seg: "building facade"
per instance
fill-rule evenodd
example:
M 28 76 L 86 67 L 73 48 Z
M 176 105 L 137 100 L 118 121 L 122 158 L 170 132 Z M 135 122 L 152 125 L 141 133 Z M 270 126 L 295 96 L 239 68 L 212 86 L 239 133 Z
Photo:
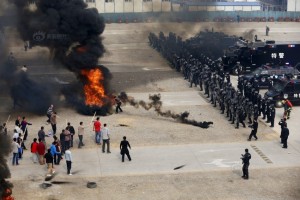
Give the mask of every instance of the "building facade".
M 89 7 L 94 7 L 98 9 L 99 13 L 131 13 L 154 12 L 169 12 L 192 11 L 257 11 L 261 10 L 261 5 L 259 1 L 253 0 L 207 0 L 203 1 L 199 0 L 85 0 Z

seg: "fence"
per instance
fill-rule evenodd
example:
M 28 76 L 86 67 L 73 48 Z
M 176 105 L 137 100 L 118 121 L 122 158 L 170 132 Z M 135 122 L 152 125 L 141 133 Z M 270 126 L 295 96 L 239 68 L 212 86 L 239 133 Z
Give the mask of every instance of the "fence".
M 193 22 L 202 21 L 229 22 L 233 22 L 237 21 L 237 15 L 240 15 L 240 22 L 262 22 L 266 21 L 273 22 L 271 21 L 290 22 L 300 22 L 300 12 L 294 12 L 272 11 L 253 11 L 249 12 L 235 11 L 197 11 L 193 12 L 158 12 L 136 13 L 109 13 L 101 14 L 104 18 L 107 23 L 123 23 L 146 22 L 151 22 L 155 21 L 166 22 Z

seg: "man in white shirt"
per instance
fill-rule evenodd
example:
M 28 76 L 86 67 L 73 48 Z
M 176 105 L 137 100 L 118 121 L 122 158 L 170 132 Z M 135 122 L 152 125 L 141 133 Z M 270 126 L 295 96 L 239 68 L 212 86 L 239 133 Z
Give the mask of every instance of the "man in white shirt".
M 17 142 L 17 139 L 15 138 L 13 138 L 13 146 L 12 144 L 13 148 L 13 154 L 12 165 L 19 165 L 18 161 L 19 155 L 19 150 L 20 146 Z
M 80 122 L 80 124 L 78 128 L 78 133 L 79 141 L 78 148 L 82 148 L 80 147 L 84 146 L 83 140 L 84 130 L 85 126 L 83 126 L 83 122 Z
M 102 152 L 105 153 L 105 144 L 107 144 L 107 153 L 111 153 L 110 150 L 110 138 L 109 129 L 107 128 L 107 124 L 104 124 L 104 126 L 102 130 L 101 129 L 102 135 L 103 144 L 102 147 Z
M 68 175 L 72 175 L 71 172 L 72 159 L 72 155 L 70 149 L 69 151 L 69 147 L 66 147 L 65 156 L 67 168 L 67 173 Z

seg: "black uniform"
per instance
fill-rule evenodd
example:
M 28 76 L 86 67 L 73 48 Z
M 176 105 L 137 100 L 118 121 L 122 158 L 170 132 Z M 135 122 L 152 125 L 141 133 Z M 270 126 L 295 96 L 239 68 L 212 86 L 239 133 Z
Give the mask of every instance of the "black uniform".
M 244 150 L 247 152 L 243 155 L 242 154 L 242 158 L 241 158 L 243 162 L 243 166 L 242 170 L 243 172 L 243 176 L 241 176 L 245 179 L 248 179 L 249 178 L 249 174 L 248 169 L 250 164 L 249 161 L 251 159 L 251 155 L 252 154 L 248 153 L 248 149 Z
M 122 142 L 121 140 L 120 146 L 120 150 L 121 150 L 120 154 L 122 155 L 122 162 L 124 162 L 124 158 L 125 154 L 126 154 L 129 160 L 130 161 L 131 161 L 131 157 L 129 153 L 128 146 L 131 150 L 131 147 L 129 143 L 126 139 L 126 137 Z
M 277 124 L 281 126 L 281 133 L 280 137 L 281 139 L 281 143 L 283 143 L 282 136 L 282 134 L 284 127 L 287 127 L 287 124 L 285 120 L 284 119 L 280 119 L 282 120 Z
M 251 126 L 252 130 L 249 136 L 249 139 L 248 140 L 250 141 L 252 137 L 252 136 L 257 140 L 258 139 L 256 135 L 257 133 L 258 126 L 258 122 L 255 120 L 254 120 L 252 125 Z
M 271 124 L 270 127 L 274 127 L 274 123 L 276 111 L 274 105 L 272 105 L 270 109 L 270 120 Z
M 287 148 L 288 146 L 287 145 L 287 141 L 289 134 L 289 129 L 286 127 L 285 126 L 282 130 L 282 134 L 281 138 L 283 143 L 283 147 L 281 148 Z

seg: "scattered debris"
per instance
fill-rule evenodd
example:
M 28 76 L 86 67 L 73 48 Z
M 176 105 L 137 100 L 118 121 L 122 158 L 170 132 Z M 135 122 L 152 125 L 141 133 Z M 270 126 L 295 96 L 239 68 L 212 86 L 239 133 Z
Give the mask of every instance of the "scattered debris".
M 88 188 L 96 188 L 97 186 L 98 185 L 94 182 L 88 182 L 87 185 Z
M 180 169 L 184 167 L 186 165 L 180 165 L 182 166 L 175 167 L 174 170 Z

